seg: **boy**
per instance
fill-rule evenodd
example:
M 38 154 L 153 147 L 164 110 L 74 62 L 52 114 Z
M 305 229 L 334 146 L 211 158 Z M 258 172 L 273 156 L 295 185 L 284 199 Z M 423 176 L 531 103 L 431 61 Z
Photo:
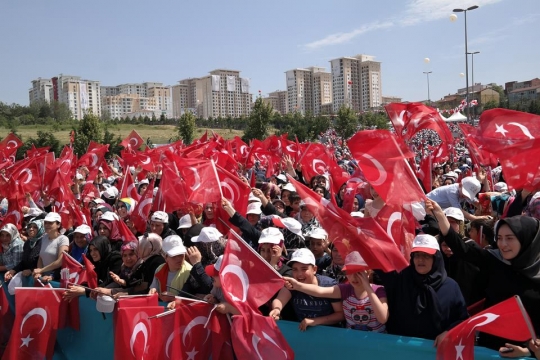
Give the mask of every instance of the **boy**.
M 213 287 L 210 293 L 204 297 L 204 301 L 206 301 L 213 304 L 217 304 L 216 309 L 219 313 L 225 314 L 229 313 L 233 315 L 240 315 L 239 311 L 233 306 L 226 301 L 223 295 L 219 273 L 221 265 L 223 259 L 223 255 L 220 255 L 217 260 L 215 264 L 212 264 L 205 267 L 205 271 L 207 275 L 211 277 L 213 282 Z
M 317 274 L 321 275 L 325 273 L 326 268 L 332 263 L 332 259 L 328 253 L 328 241 L 327 243 L 328 233 L 324 229 L 320 228 L 314 228 L 307 236 L 309 243 L 309 247 L 311 251 L 315 257 L 315 264 L 317 268 Z
M 292 300 L 295 313 L 300 322 L 299 329 L 304 332 L 308 326 L 327 325 L 331 325 L 339 323 L 344 320 L 344 317 L 341 300 L 337 299 L 318 298 L 293 290 L 291 291 L 286 288 L 282 288 L 278 294 L 277 298 L 272 301 L 272 309 L 269 315 L 275 319 L 279 319 L 281 311 L 288 302 Z M 316 274 L 317 270 L 315 263 L 315 258 L 312 252 L 305 248 L 294 251 L 288 264 L 293 268 L 293 278 L 302 283 L 311 284 L 327 287 L 337 285 L 336 281 L 328 277 Z

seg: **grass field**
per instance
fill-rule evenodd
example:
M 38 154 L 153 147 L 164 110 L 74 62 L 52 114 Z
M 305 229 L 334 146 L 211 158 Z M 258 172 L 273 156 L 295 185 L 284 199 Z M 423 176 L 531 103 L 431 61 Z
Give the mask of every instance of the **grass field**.
M 177 131 L 175 126 L 171 125 L 140 125 L 121 124 L 108 127 L 109 131 L 124 139 L 134 128 L 144 140 L 150 137 L 151 143 L 158 144 L 167 143 L 169 139 L 177 136 Z M 17 133 L 21 136 L 23 141 L 31 137 L 36 138 L 38 131 L 52 131 L 62 144 L 68 143 L 71 131 L 71 127 L 67 126 L 60 126 L 60 130 L 53 131 L 52 126 L 42 125 L 27 125 L 17 127 Z M 243 136 L 243 131 L 223 129 L 214 129 L 214 132 L 226 139 L 231 139 L 235 136 Z M 197 128 L 195 134 L 194 138 L 198 138 L 206 131 L 211 129 L 201 128 Z M 9 129 L 0 128 L 0 141 L 9 133 Z

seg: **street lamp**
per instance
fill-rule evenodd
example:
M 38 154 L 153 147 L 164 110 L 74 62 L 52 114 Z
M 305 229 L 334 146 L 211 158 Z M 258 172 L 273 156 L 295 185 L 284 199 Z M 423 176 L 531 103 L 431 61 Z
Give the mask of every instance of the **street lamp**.
M 454 13 L 458 13 L 462 12 L 464 13 L 465 33 L 465 49 L 466 71 L 466 102 L 468 103 L 469 101 L 468 97 L 469 93 L 468 78 L 468 57 L 467 52 L 468 54 L 467 41 L 467 12 L 479 8 L 477 7 L 479 6 L 475 5 L 465 9 L 454 9 L 453 11 Z M 470 121 L 469 111 L 467 103 L 467 120 Z
M 422 73 L 426 74 L 427 78 L 427 82 L 428 98 L 428 105 L 431 105 L 430 97 L 430 93 L 429 78 L 429 74 L 433 72 L 431 71 L 425 71 Z
M 476 52 L 468 52 L 467 54 L 471 55 L 471 74 L 472 80 L 471 78 L 472 88 L 472 92 L 471 97 L 474 98 L 475 91 L 474 74 L 474 55 L 481 53 L 478 51 L 474 51 Z M 474 110 L 473 112 L 475 112 Z

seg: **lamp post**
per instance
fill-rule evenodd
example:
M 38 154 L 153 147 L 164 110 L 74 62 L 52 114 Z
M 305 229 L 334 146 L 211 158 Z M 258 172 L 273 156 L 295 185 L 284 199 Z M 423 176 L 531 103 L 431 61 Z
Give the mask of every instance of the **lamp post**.
M 475 98 L 474 97 L 475 92 L 474 73 L 474 55 L 481 53 L 478 51 L 474 51 L 476 52 L 468 52 L 467 54 L 471 55 L 471 74 L 472 92 L 471 97 Z M 476 113 L 476 111 L 473 111 L 473 113 Z
M 422 73 L 426 74 L 427 78 L 427 83 L 428 99 L 428 105 L 431 105 L 430 97 L 430 93 L 429 78 L 429 74 L 433 72 L 431 71 L 425 71 Z
M 468 72 L 468 57 L 467 52 L 468 54 L 467 41 L 467 12 L 479 8 L 477 7 L 479 6 L 475 5 L 465 9 L 454 9 L 453 11 L 454 13 L 458 13 L 462 12 L 464 13 L 465 33 L 465 49 L 466 71 L 466 91 L 467 113 L 467 120 L 469 123 L 470 119 L 469 110 L 468 105 L 469 101 L 468 97 L 469 93 Z

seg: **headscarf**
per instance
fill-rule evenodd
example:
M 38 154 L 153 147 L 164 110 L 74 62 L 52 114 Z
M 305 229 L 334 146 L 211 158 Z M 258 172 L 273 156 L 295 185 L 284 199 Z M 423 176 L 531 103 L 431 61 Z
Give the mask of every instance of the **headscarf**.
M 142 262 L 142 260 L 139 256 L 138 251 L 138 242 L 136 241 L 131 241 L 122 245 L 121 250 L 122 255 L 124 251 L 134 251 L 135 255 L 137 256 L 137 260 L 136 262 L 133 266 L 129 268 L 127 267 L 122 263 L 121 269 L 120 271 L 120 275 L 123 279 L 128 280 L 130 279 L 135 270 L 139 267 Z
M 45 231 L 44 226 L 44 222 L 43 218 L 38 220 L 34 220 L 30 221 L 27 225 L 27 230 L 32 224 L 37 227 L 37 231 L 36 236 L 32 238 L 28 238 L 27 241 L 31 247 L 29 248 L 33 248 L 36 244 L 39 239 L 41 239 L 44 234 Z
M 137 203 L 137 201 L 131 198 L 123 198 L 119 200 L 119 203 L 121 203 L 125 205 L 128 217 L 130 215 L 131 215 Z M 117 204 L 117 206 L 119 205 L 121 204 Z
M 499 220 L 495 226 L 495 238 L 497 238 L 500 227 L 505 224 L 508 225 L 517 238 L 521 245 L 520 251 L 516 257 L 508 261 L 503 259 L 498 249 L 490 250 L 490 252 L 500 260 L 511 265 L 514 270 L 520 273 L 537 284 L 540 284 L 540 222 L 538 219 L 526 216 L 519 215 Z
M 446 279 L 447 275 L 444 265 L 443 255 L 439 250 L 435 252 L 432 268 L 429 273 L 422 275 L 417 272 L 413 260 L 413 253 L 411 253 L 410 266 L 403 271 L 412 277 L 417 292 L 414 312 L 419 315 L 426 311 L 430 311 L 432 320 L 439 333 L 443 331 L 440 327 L 442 318 L 441 307 L 436 291 L 440 288 Z
M 146 234 L 139 239 L 138 252 L 138 256 L 142 263 L 154 255 L 160 255 L 162 248 L 162 238 L 158 235 L 154 233 Z
M 110 221 L 102 219 L 100 219 L 98 223 L 98 224 L 102 224 L 108 228 L 106 229 L 109 229 L 110 234 L 108 238 L 111 242 L 122 241 L 122 237 L 119 231 L 117 221 L 119 220 Z
M 9 245 L 8 243 L 8 247 L 16 241 L 19 240 L 21 241 L 19 232 L 17 228 L 14 224 L 8 223 L 7 222 L 0 230 L 1 231 L 7 232 L 10 236 L 11 239 Z

